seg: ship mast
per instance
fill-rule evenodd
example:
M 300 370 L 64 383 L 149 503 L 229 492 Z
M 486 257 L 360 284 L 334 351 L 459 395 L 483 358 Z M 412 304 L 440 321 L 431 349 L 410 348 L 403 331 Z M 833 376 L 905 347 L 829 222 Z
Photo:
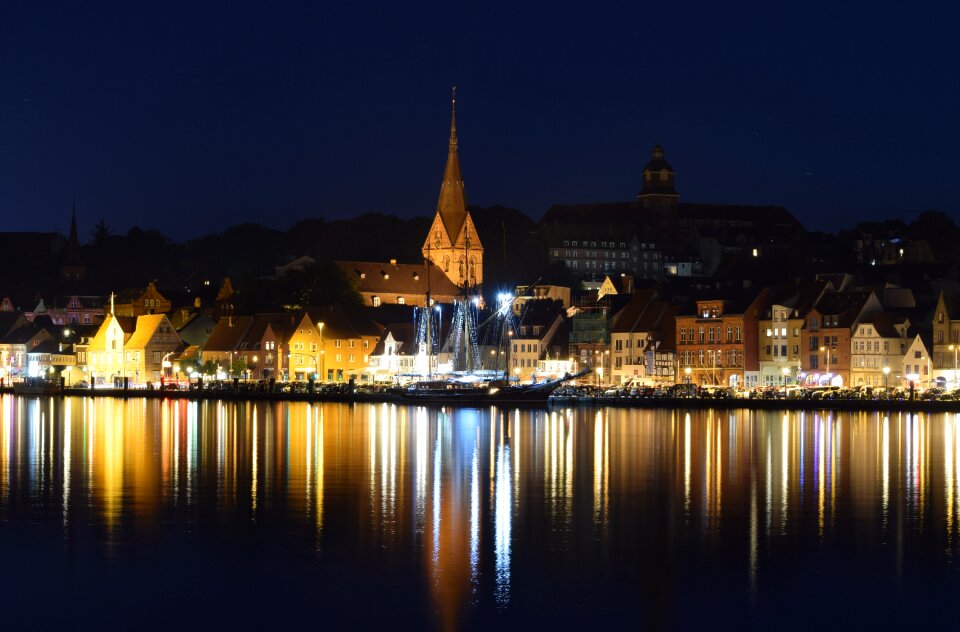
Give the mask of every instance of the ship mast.
M 469 296 L 468 292 L 469 288 L 470 271 L 469 266 L 469 249 L 470 243 L 469 232 L 469 228 L 465 226 L 464 233 L 464 271 L 465 275 L 464 282 L 464 331 L 465 367 L 467 372 L 472 370 L 471 363 L 469 319 Z
M 432 314 L 430 276 L 430 262 L 431 264 L 429 237 L 427 247 L 428 255 L 425 260 L 425 264 L 427 279 L 426 302 L 426 353 L 428 369 L 428 379 L 432 378 L 432 335 L 431 326 Z

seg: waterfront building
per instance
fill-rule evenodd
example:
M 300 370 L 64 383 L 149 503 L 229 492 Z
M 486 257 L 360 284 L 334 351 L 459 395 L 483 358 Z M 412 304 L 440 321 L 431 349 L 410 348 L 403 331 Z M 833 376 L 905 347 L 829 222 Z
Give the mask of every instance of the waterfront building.
M 960 295 L 952 293 L 941 291 L 938 296 L 936 305 L 933 312 L 932 333 L 932 350 L 931 377 L 953 378 L 956 368 L 957 352 L 960 347 Z
M 902 358 L 899 366 L 893 365 L 889 376 L 887 376 L 887 386 L 901 385 L 917 387 L 924 383 L 930 383 L 932 377 L 937 377 L 934 372 L 931 351 L 934 347 L 929 331 L 915 334 Z M 953 369 L 942 371 L 940 383 L 950 388 L 960 388 L 958 372 Z
M 509 372 L 515 377 L 535 376 L 542 360 L 554 357 L 567 356 L 567 338 L 563 335 L 566 325 L 561 303 L 551 300 L 537 300 L 526 303 L 514 329 L 508 333 L 510 348 Z M 563 338 L 562 344 L 557 344 L 560 338 Z M 491 353 L 496 353 L 496 349 L 490 349 Z
M 222 379 L 233 376 L 239 377 L 248 367 L 247 359 L 240 353 L 241 343 L 254 321 L 253 316 L 245 316 L 231 317 L 227 316 L 218 321 L 207 341 L 202 347 L 201 359 L 203 363 L 212 362 L 217 365 L 217 378 Z
M 880 311 L 857 325 L 851 339 L 851 375 L 850 386 L 882 386 L 889 383 L 889 371 L 898 372 L 904 361 L 909 341 L 907 333 L 911 322 L 904 316 Z
M 304 309 L 292 333 L 289 342 L 288 375 L 291 380 L 306 381 L 315 377 L 327 382 L 341 382 L 361 377 L 369 365 L 370 356 L 382 336 L 382 330 L 373 322 L 358 311 L 349 313 L 338 307 Z
M 841 292 L 826 292 L 807 314 L 805 326 L 801 334 L 803 384 L 808 385 L 849 385 L 851 379 L 850 364 L 852 335 L 858 324 L 882 311 L 881 303 L 872 291 L 849 290 Z
M 415 336 L 413 327 L 410 323 L 404 326 L 394 324 L 384 330 L 383 337 L 378 341 L 377 345 L 369 356 L 369 364 L 366 371 L 371 381 L 378 383 L 389 383 L 417 372 L 417 350 L 414 341 Z
M 807 283 L 778 287 L 771 290 L 770 305 L 766 308 L 764 316 L 758 323 L 760 384 L 764 386 L 783 386 L 797 383 L 802 369 L 802 332 L 806 322 L 805 317 L 808 312 L 830 286 L 828 281 L 817 280 Z
M 162 314 L 145 314 L 134 317 L 109 313 L 86 348 L 87 364 L 92 381 L 121 386 L 125 378 L 134 384 L 150 382 L 158 385 L 164 372 L 164 362 L 182 349 L 182 342 L 166 315 Z
M 676 383 L 675 326 L 676 306 L 660 301 L 655 290 L 637 290 L 628 302 L 611 320 L 610 330 L 611 346 L 611 384 L 660 385 Z
M 696 300 L 694 313 L 677 314 L 676 319 L 676 348 L 679 376 L 695 384 L 753 388 L 759 384 L 758 325 L 760 314 L 765 310 L 768 291 L 764 290 L 746 292 L 738 299 L 717 299 Z
M 36 318 L 32 323 L 20 314 L 15 312 L 9 312 L 0 322 L 3 328 L 10 327 L 0 339 L 0 362 L 2 366 L 5 383 L 10 383 L 28 377 L 28 353 L 38 348 L 43 344 L 55 341 L 54 328 L 47 317 Z

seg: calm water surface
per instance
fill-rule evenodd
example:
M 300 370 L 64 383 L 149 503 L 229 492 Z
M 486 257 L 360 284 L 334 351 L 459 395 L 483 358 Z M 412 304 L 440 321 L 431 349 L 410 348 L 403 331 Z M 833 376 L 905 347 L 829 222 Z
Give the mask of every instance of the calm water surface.
M 148 628 L 302 623 L 314 627 L 433 629 L 617 627 L 624 628 L 690 627 L 726 623 L 748 627 L 887 626 L 953 620 L 952 606 L 960 595 L 960 415 L 918 415 L 562 409 L 536 412 L 302 403 L 201 403 L 69 398 L 60 401 L 4 397 L 0 401 L 0 603 L 6 628 Z

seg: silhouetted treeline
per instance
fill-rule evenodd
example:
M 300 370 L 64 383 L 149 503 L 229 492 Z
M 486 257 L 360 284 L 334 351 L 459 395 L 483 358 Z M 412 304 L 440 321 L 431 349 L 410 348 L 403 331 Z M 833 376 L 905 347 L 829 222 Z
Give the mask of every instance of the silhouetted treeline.
M 224 276 L 230 276 L 249 310 L 267 310 L 286 305 L 355 300 L 349 285 L 332 262 L 336 259 L 414 262 L 422 261 L 422 248 L 432 217 L 401 218 L 389 215 L 369 214 L 349 219 L 327 220 L 321 218 L 298 221 L 285 231 L 250 223 L 232 226 L 220 232 L 178 243 L 156 230 L 135 226 L 124 234 L 115 233 L 104 220 L 97 221 L 81 249 L 81 258 L 87 269 L 86 281 L 68 287 L 59 282 L 59 267 L 63 261 L 66 239 L 58 233 L 0 233 L 0 246 L 5 247 L 6 266 L 0 266 L 0 294 L 12 297 L 19 308 L 31 309 L 39 296 L 47 299 L 73 293 L 104 295 L 123 288 L 141 287 L 153 279 L 165 291 L 191 291 L 207 282 L 218 286 Z M 926 244 L 936 265 L 960 264 L 960 229 L 951 217 L 939 211 L 923 211 L 914 221 L 893 220 L 865 222 L 836 234 L 806 233 L 804 250 L 774 266 L 771 261 L 731 260 L 719 272 L 725 277 L 738 277 L 771 284 L 789 276 L 814 272 L 861 271 L 867 275 L 877 272 L 863 256 L 864 235 L 876 241 L 896 239 Z M 546 248 L 534 220 L 519 210 L 498 206 L 488 208 L 470 207 L 484 250 L 485 290 L 494 292 L 537 281 L 570 285 L 576 280 L 563 266 L 549 266 Z M 315 267 L 276 281 L 275 268 L 305 255 L 317 261 Z

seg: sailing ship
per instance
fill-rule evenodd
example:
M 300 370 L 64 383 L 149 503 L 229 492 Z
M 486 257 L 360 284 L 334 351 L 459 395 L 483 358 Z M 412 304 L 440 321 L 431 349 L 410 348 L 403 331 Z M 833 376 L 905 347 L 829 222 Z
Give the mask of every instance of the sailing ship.
M 567 375 L 557 379 L 520 384 L 510 379 L 508 363 L 509 351 L 505 354 L 493 353 L 498 362 L 505 361 L 503 367 L 483 369 L 478 336 L 477 316 L 482 298 L 476 290 L 482 282 L 482 262 L 483 248 L 466 204 L 463 181 L 460 173 L 456 127 L 456 101 L 454 93 L 448 156 L 435 217 L 423 249 L 426 279 L 426 295 L 425 308 L 419 310 L 418 341 L 425 357 L 416 364 L 426 369 L 422 379 L 406 386 L 395 386 L 390 391 L 399 401 L 425 403 L 477 405 L 496 404 L 546 404 L 548 397 L 565 381 L 579 377 Z M 456 301 L 446 342 L 452 361 L 446 370 L 436 363 L 439 322 L 430 295 L 431 269 L 435 265 L 463 289 L 462 299 Z M 501 299 L 492 317 L 498 345 L 509 350 L 509 325 L 503 325 L 512 318 L 511 303 Z

